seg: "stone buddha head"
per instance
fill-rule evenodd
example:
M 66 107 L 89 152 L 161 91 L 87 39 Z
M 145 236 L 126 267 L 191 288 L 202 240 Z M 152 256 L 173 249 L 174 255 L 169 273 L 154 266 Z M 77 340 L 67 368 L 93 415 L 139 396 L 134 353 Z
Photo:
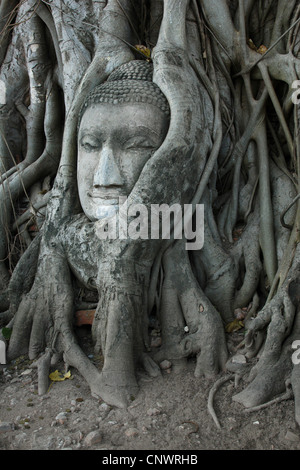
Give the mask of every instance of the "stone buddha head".
M 153 68 L 149 62 L 136 60 L 123 65 L 116 69 L 109 77 L 107 81 L 94 89 L 88 96 L 81 110 L 78 132 L 78 152 L 77 171 L 78 189 L 80 202 L 85 215 L 92 221 L 107 217 L 112 214 L 118 209 L 120 197 L 126 198 L 132 190 L 146 162 L 161 145 L 166 137 L 169 125 L 169 106 L 167 101 L 158 86 L 152 82 Z

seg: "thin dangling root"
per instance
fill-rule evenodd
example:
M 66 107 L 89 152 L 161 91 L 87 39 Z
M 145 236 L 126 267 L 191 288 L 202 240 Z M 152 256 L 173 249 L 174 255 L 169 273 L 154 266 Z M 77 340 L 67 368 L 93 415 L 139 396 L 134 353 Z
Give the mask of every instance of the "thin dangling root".
M 222 385 L 229 380 L 233 378 L 234 374 L 230 374 L 229 376 L 222 377 L 218 380 L 215 383 L 211 389 L 209 393 L 208 402 L 208 410 L 212 417 L 218 429 L 221 429 L 221 426 L 214 410 L 213 405 L 214 396 L 215 394 L 221 386 Z
M 246 413 L 257 411 L 258 411 L 274 404 L 276 404 L 286 400 L 289 400 L 293 398 L 293 392 L 291 386 L 290 381 L 287 381 L 286 386 L 286 392 L 283 394 L 267 402 L 260 405 L 249 408 L 242 410 Z

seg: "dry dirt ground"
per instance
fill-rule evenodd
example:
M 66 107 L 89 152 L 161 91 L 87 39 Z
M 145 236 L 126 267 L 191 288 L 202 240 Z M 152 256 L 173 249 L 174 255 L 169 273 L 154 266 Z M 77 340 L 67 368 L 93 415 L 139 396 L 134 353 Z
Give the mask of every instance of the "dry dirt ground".
M 284 401 L 257 412 L 246 413 L 241 405 L 232 401 L 232 396 L 243 386 L 242 382 L 237 390 L 232 380 L 222 385 L 215 395 L 214 408 L 222 428 L 218 430 L 208 410 L 207 405 L 209 392 L 214 382 L 195 378 L 193 374 L 195 364 L 191 360 L 185 373 L 163 372 L 161 378 L 151 379 L 141 372 L 139 376 L 140 393 L 128 408 L 123 410 L 114 408 L 91 396 L 88 386 L 76 370 L 71 369 L 71 377 L 60 382 L 51 382 L 47 395 L 39 396 L 37 390 L 37 370 L 25 356 L 5 366 L 0 366 L 0 450 L 101 450 L 118 452 L 131 450 L 162 451 L 239 450 L 300 450 L 300 431 L 295 423 L 293 400 Z M 80 333 L 80 339 L 85 345 L 89 345 L 89 332 L 83 328 Z

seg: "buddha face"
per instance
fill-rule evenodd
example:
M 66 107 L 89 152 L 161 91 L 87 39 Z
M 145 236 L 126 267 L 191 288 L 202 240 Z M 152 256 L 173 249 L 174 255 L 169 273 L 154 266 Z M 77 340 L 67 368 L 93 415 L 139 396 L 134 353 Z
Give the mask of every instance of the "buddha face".
M 79 196 L 83 211 L 88 218 L 93 221 L 112 215 L 118 208 L 120 197 L 127 197 L 132 190 L 146 162 L 161 145 L 165 138 L 168 129 L 169 121 L 166 115 L 159 108 L 152 104 L 134 103 L 111 104 L 105 103 L 93 104 L 85 111 L 80 124 L 78 135 L 78 155 L 77 172 Z

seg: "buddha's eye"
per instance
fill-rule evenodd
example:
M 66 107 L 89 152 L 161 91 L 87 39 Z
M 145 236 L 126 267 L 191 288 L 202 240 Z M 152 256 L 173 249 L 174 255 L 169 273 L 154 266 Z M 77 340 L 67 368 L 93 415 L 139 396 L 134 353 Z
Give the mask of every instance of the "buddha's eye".
M 146 136 L 135 136 L 131 138 L 130 138 L 123 143 L 123 148 L 126 150 L 139 150 L 145 149 L 152 150 L 156 148 L 156 145 L 153 139 L 149 138 Z
M 100 144 L 99 140 L 92 136 L 86 135 L 87 136 L 83 136 L 80 140 L 80 146 L 87 152 L 93 152 L 99 150 L 100 146 Z

